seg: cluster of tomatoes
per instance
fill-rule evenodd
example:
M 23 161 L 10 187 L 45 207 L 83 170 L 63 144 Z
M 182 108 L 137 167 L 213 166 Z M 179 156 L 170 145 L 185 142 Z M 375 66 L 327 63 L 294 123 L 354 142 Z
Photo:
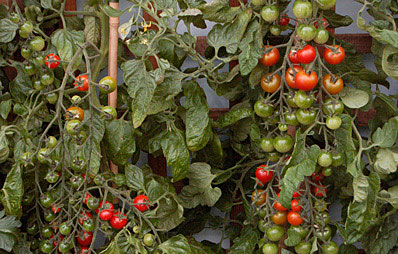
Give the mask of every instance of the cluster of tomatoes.
M 278 243 L 286 239 L 288 235 L 287 233 L 293 231 L 302 239 L 291 246 L 297 254 L 309 254 L 312 249 L 312 242 L 316 237 L 320 246 L 320 252 L 326 254 L 338 254 L 338 245 L 331 240 L 332 234 L 332 228 L 327 224 L 330 224 L 330 218 L 325 201 L 322 198 L 326 196 L 326 187 L 320 183 L 322 179 L 324 171 L 315 174 L 308 180 L 313 188 L 308 189 L 304 183 L 301 185 L 299 190 L 294 192 L 291 201 L 290 208 L 286 208 L 279 202 L 279 193 L 278 180 L 274 173 L 274 171 L 265 165 L 260 165 L 256 170 L 256 184 L 262 189 L 256 189 L 252 194 L 252 202 L 257 208 L 257 213 L 259 217 L 258 226 L 259 230 L 264 233 L 264 237 L 259 241 L 258 245 L 262 250 L 264 254 L 275 254 L 279 253 Z M 326 153 L 322 153 L 318 159 L 319 166 L 326 166 L 329 162 L 329 157 Z M 342 158 L 336 154 L 329 166 L 334 165 L 339 166 L 342 162 Z M 311 191 L 312 195 L 306 195 Z

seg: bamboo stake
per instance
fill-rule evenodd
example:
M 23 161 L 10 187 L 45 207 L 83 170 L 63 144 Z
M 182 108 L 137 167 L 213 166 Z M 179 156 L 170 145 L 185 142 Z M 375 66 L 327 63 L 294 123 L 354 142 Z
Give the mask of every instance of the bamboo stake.
M 109 75 L 117 81 L 117 74 L 118 68 L 117 64 L 118 48 L 118 37 L 119 17 L 110 17 L 109 20 L 110 29 L 109 36 L 109 52 L 108 71 Z M 117 108 L 117 87 L 114 92 L 110 93 L 108 96 L 108 105 Z M 109 2 L 109 6 L 115 9 L 119 9 L 119 4 L 117 0 Z M 110 166 L 111 170 L 114 174 L 118 174 L 118 167 L 110 161 Z

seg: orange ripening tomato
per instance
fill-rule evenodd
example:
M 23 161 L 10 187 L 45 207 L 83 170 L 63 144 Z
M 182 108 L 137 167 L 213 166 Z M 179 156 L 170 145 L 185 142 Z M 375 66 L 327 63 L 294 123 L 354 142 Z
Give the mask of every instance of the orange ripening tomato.
M 322 79 L 323 87 L 330 93 L 328 94 L 334 95 L 339 93 L 342 91 L 344 84 L 342 78 L 335 78 L 335 82 L 332 81 L 332 78 L 330 74 L 326 74 Z
M 300 225 L 305 221 L 301 218 L 300 214 L 294 211 L 290 211 L 287 216 L 287 219 L 289 223 L 290 224 L 294 226 L 298 226 Z
M 263 56 L 260 60 L 260 64 L 261 63 L 266 66 L 271 66 L 275 65 L 278 61 L 280 57 L 280 54 L 278 49 L 277 48 L 273 48 L 270 52 L 266 53 L 265 52 Z M 270 48 L 272 48 L 272 46 L 265 46 L 265 49 Z
M 261 80 L 261 87 L 264 91 L 269 93 L 273 93 L 278 90 L 279 86 L 280 88 L 281 78 L 279 74 L 274 74 L 271 78 L 270 74 L 266 74 L 268 75 L 262 77 Z
M 261 189 L 259 189 L 252 192 L 252 196 L 251 199 L 254 204 L 258 206 L 259 206 L 263 205 L 266 201 L 267 196 L 265 191 Z
M 75 81 L 74 85 L 76 89 L 78 89 L 80 91 L 87 91 L 89 87 L 89 83 L 88 76 L 86 75 L 81 75 L 77 77 L 77 80 L 80 82 Z
M 66 120 L 70 121 L 71 120 L 76 120 L 83 121 L 84 119 L 84 112 L 82 108 L 78 107 L 71 107 L 67 109 L 67 111 L 65 115 Z
M 297 73 L 303 70 L 303 67 L 299 65 L 294 65 L 293 67 L 296 72 L 295 74 L 292 69 L 289 67 L 287 71 L 286 70 L 285 78 L 288 85 L 290 87 L 294 89 L 298 89 L 298 88 L 295 81 L 295 77 Z

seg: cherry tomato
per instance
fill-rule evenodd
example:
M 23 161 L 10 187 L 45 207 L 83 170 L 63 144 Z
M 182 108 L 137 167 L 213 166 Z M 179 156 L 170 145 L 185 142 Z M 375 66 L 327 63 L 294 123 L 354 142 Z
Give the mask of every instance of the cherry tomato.
M 325 241 L 328 241 L 331 237 L 332 233 L 332 229 L 327 225 L 328 226 L 317 228 L 316 228 L 314 233 L 315 237 L 316 237 Z
M 299 234 L 302 239 L 303 239 L 308 235 L 309 231 L 309 229 L 308 228 L 304 228 L 300 226 L 291 226 L 288 228 L 294 231 Z
M 47 182 L 52 184 L 57 182 L 59 178 L 59 174 L 53 171 L 51 171 L 47 173 L 45 177 L 45 179 Z
M 282 14 L 284 15 L 281 15 L 278 21 L 278 24 L 281 26 L 287 26 L 289 24 L 290 20 L 290 19 L 287 14 Z
M 82 246 L 80 249 L 80 254 L 88 254 L 89 252 L 89 248 L 87 247 Z
M 39 55 L 37 56 L 32 59 L 31 60 L 33 64 L 39 68 L 40 67 L 43 65 L 44 65 L 44 61 L 45 61 L 43 56 L 41 55 Z
M 29 35 L 32 32 L 34 27 L 33 26 L 32 22 L 31 21 L 27 21 L 20 27 L 20 31 L 24 34 L 25 34 Z M 29 37 L 27 36 L 25 37 L 23 38 L 25 38 Z
M 41 229 L 41 233 L 42 237 L 46 238 L 50 238 L 51 237 L 54 235 L 53 229 L 49 226 L 45 226 Z
M 273 205 L 276 210 L 282 212 L 284 212 L 288 210 L 287 208 L 283 207 L 283 206 L 279 201 L 275 201 Z M 279 198 L 280 193 L 277 193 L 277 197 Z
M 114 208 L 113 204 L 107 201 L 106 200 L 104 204 L 102 200 L 99 205 L 99 209 L 96 210 L 97 213 L 102 220 L 109 220 L 113 217 L 114 213 Z
M 145 234 L 143 238 L 143 241 L 146 246 L 151 247 L 153 245 L 155 238 L 153 234 L 147 233 L 149 234 Z
M 282 31 L 280 26 L 278 25 L 272 25 L 270 28 L 270 33 L 275 36 L 279 36 L 280 35 Z
M 342 113 L 344 109 L 344 104 L 339 100 L 333 100 L 330 98 L 328 98 L 324 101 L 322 109 L 324 114 L 329 115 L 338 115 Z
M 264 0 L 252 0 L 250 1 L 251 3 L 252 4 L 256 6 L 262 6 L 267 2 Z
M 297 126 L 299 123 L 296 116 L 294 112 L 288 112 L 284 114 L 284 118 L 287 124 L 293 126 Z
M 35 65 L 31 64 L 28 64 L 24 65 L 23 69 L 25 74 L 29 75 L 27 76 L 32 76 L 36 74 L 38 71 L 38 70 Z
M 279 86 L 280 88 L 281 78 L 279 74 L 274 74 L 271 78 L 270 74 L 266 74 L 268 75 L 262 77 L 261 80 L 261 87 L 264 91 L 269 93 L 273 93 L 278 90 Z
M 112 120 L 116 118 L 117 116 L 117 112 L 115 108 L 111 106 L 105 106 L 101 108 L 102 115 L 105 119 L 106 120 Z
M 316 56 L 316 51 L 314 47 L 310 45 L 306 45 L 303 49 L 299 49 L 297 52 L 297 59 L 300 63 L 307 64 L 313 62 Z
M 293 199 L 291 202 L 291 210 L 296 212 L 300 212 L 302 210 L 302 206 L 299 203 L 297 199 Z
M 72 243 L 68 240 L 62 240 L 59 245 L 58 248 L 58 250 L 62 253 L 66 253 L 73 248 L 73 247 Z
M 93 220 L 92 219 L 88 219 L 84 221 L 82 225 L 82 229 L 87 232 L 91 232 L 94 231 L 95 227 L 95 224 Z
M 87 91 L 89 88 L 89 80 L 87 75 L 80 75 L 77 77 L 77 81 L 74 82 L 74 87 L 80 91 Z
M 302 70 L 298 72 L 295 77 L 295 83 L 298 89 L 305 91 L 309 91 L 313 89 L 314 89 L 318 82 L 318 77 L 316 73 L 312 71 L 310 74 L 308 74 L 303 70 Z
M 60 62 L 59 63 L 60 59 L 59 56 L 56 54 L 52 53 L 48 55 L 45 58 L 45 63 L 48 68 L 53 69 L 57 68 L 59 66 Z
M 309 18 L 312 14 L 312 6 L 311 2 L 302 1 L 296 0 L 293 5 L 293 12 L 296 17 L 300 19 L 302 19 Z
M 33 52 L 31 48 L 29 47 L 22 47 L 21 49 L 21 53 L 22 57 L 24 57 L 26 59 L 30 58 L 30 56 L 31 56 Z
M 71 120 L 76 120 L 83 121 L 84 119 L 84 112 L 82 108 L 74 106 L 67 109 L 67 111 L 65 115 L 66 120 L 70 121 Z
M 103 78 L 99 81 L 99 89 L 101 93 L 107 94 L 112 92 L 116 89 L 117 85 L 117 81 L 112 77 L 111 76 L 107 76 Z
M 332 78 L 330 74 L 326 74 L 322 79 L 323 86 L 329 94 L 334 95 L 339 93 L 342 91 L 344 84 L 342 78 L 339 78 L 333 77 L 334 80 L 332 80 Z
M 51 104 L 55 104 L 56 103 L 58 99 L 58 95 L 55 93 L 50 93 L 46 95 L 46 97 L 47 101 Z
M 301 193 L 296 191 L 294 191 L 293 194 L 293 196 L 291 197 L 295 198 L 299 198 L 301 195 Z
M 297 254 L 310 254 L 312 247 L 311 243 L 307 242 L 300 242 L 300 243 L 296 245 L 294 249 Z
M 67 236 L 68 234 L 69 236 L 72 231 L 72 227 L 71 224 L 67 222 L 63 222 L 60 226 L 59 228 L 59 232 L 63 235 Z
M 66 126 L 66 129 L 69 134 L 72 135 L 76 135 L 78 132 L 79 126 L 80 128 L 81 122 L 78 120 L 71 120 L 70 122 L 69 120 Z
M 290 211 L 287 216 L 287 219 L 289 223 L 290 224 L 294 226 L 298 226 L 302 224 L 304 221 L 300 216 L 300 214 L 294 211 Z
M 291 63 L 296 64 L 300 63 L 300 62 L 297 57 L 297 51 L 295 50 L 290 50 L 289 53 L 288 57 Z
M 90 197 L 87 201 L 87 203 L 86 204 L 89 209 L 94 210 L 98 209 L 99 205 L 100 204 L 98 199 L 94 197 Z
M 127 223 L 127 218 L 125 214 L 119 214 L 119 212 L 116 212 L 113 217 L 112 217 L 110 221 L 110 225 L 115 229 L 122 229 Z
M 332 175 L 333 171 L 333 169 L 329 167 L 325 168 L 322 169 L 322 174 L 327 177 Z
M 295 71 L 295 72 L 289 67 L 287 71 L 286 70 L 285 78 L 288 85 L 290 87 L 294 89 L 298 89 L 297 84 L 296 86 L 295 78 L 298 72 L 303 71 L 303 68 L 299 65 L 294 65 L 293 67 Z
M 336 0 L 317 0 L 318 7 L 323 10 L 325 10 L 333 8 L 336 4 Z
M 79 216 L 78 221 L 80 225 L 83 225 L 84 221 L 88 220 L 93 218 L 93 216 L 90 212 L 86 211 L 82 211 Z
M 61 207 L 58 205 L 54 205 L 54 203 L 51 207 L 52 212 L 55 214 L 59 213 L 61 211 Z
M 54 213 L 51 211 L 46 210 L 44 213 L 44 220 L 47 222 L 52 222 L 56 217 L 55 213 Z
M 273 140 L 274 139 L 270 138 L 265 137 L 260 140 L 260 146 L 264 152 L 270 152 L 274 151 Z
M 51 242 L 47 240 L 43 240 L 40 244 L 40 251 L 44 253 L 50 253 L 52 252 L 54 248 L 52 243 Z
M 322 151 L 319 155 L 317 159 L 317 163 L 322 167 L 329 167 L 332 163 L 332 155 L 328 152 Z
M 271 152 L 270 151 L 267 155 L 268 160 L 270 160 L 272 162 L 276 162 L 280 159 L 281 155 L 281 154 L 275 151 Z
M 316 172 L 314 172 L 311 176 L 312 180 L 317 182 L 320 181 L 324 180 L 324 175 L 320 174 Z
M 317 30 L 316 30 L 315 26 L 312 25 L 300 24 L 297 29 L 297 34 L 302 40 L 307 41 L 307 42 L 312 40 L 315 38 Z
M 273 143 L 274 148 L 280 153 L 285 153 L 291 150 L 294 144 L 294 140 L 293 139 L 290 135 L 285 135 L 287 136 L 278 136 L 274 138 Z
M 312 106 L 315 101 L 315 99 L 312 95 L 308 95 L 303 91 L 297 91 L 295 94 L 294 98 L 294 102 L 299 108 L 306 109 Z
M 273 222 L 278 225 L 282 225 L 286 224 L 287 220 L 287 216 L 286 212 L 284 212 L 278 211 L 278 212 L 271 216 L 271 218 L 272 222 Z
M 288 130 L 288 125 L 283 123 L 279 123 L 278 125 L 278 129 L 282 132 L 284 132 Z
M 268 6 L 264 6 L 261 11 L 261 17 L 266 21 L 271 23 L 278 19 L 279 15 L 279 10 L 275 5 L 272 5 Z
M 260 63 L 261 63 L 266 66 L 271 66 L 275 65 L 278 61 L 280 57 L 280 54 L 278 49 L 271 46 L 265 46 L 265 49 L 269 48 L 273 48 L 272 50 L 267 53 L 264 53 L 263 57 L 260 59 Z
M 286 99 L 289 106 L 293 108 L 297 108 L 298 107 L 295 103 L 294 101 L 294 97 L 295 93 L 290 93 L 288 94 Z
M 278 241 L 283 237 L 284 233 L 284 229 L 283 227 L 279 225 L 276 225 L 272 227 L 268 229 L 267 228 L 266 234 L 267 238 L 271 241 Z
M 88 246 L 92 243 L 93 237 L 93 233 L 91 232 L 85 232 L 84 230 L 80 230 L 78 234 L 77 235 L 77 239 L 78 243 L 82 246 Z
M 314 40 L 315 42 L 319 44 L 323 44 L 327 42 L 329 38 L 329 32 L 324 28 L 317 28 L 316 34 Z
M 70 165 L 73 170 L 77 173 L 85 171 L 85 170 L 87 166 L 86 160 L 82 157 L 80 156 L 76 156 L 71 160 L 71 164 Z M 71 120 L 74 121 L 76 120 Z
M 252 192 L 252 196 L 251 199 L 254 204 L 258 206 L 259 206 L 263 205 L 266 201 L 267 196 L 265 191 L 261 189 L 259 189 Z
M 256 170 L 256 177 L 260 186 L 262 186 L 269 182 L 273 177 L 273 171 L 271 170 L 266 170 L 267 165 L 260 165 Z
M 30 42 L 30 48 L 34 51 L 41 51 L 43 50 L 45 46 L 45 42 L 43 38 L 39 36 L 37 36 L 33 38 Z
M 334 130 L 339 129 L 342 123 L 342 122 L 341 118 L 338 116 L 328 116 L 326 120 L 326 125 L 329 129 Z
M 321 186 L 314 186 L 312 189 L 313 194 L 318 197 L 324 197 L 327 191 L 326 187 L 323 185 L 319 185 Z
M 263 245 L 262 249 L 262 253 L 265 254 L 277 254 L 279 253 L 278 246 L 276 244 L 272 243 L 267 243 Z
M 332 45 L 334 46 L 329 46 L 325 48 L 324 53 L 324 58 L 326 62 L 332 65 L 335 65 L 340 63 L 344 60 L 345 56 L 345 52 L 343 48 L 342 47 L 337 45 Z M 331 49 L 329 48 L 333 48 L 333 50 Z
M 47 86 L 53 84 L 54 80 L 54 74 L 51 72 L 45 72 L 40 75 L 40 82 L 45 86 Z
M 268 104 L 266 103 L 262 100 L 258 100 L 255 104 L 254 107 L 255 113 L 259 116 L 264 118 L 269 117 L 274 113 L 274 109 L 273 105 Z
M 26 229 L 28 234 L 33 235 L 35 235 L 39 230 L 38 225 L 35 223 L 30 223 L 32 224 L 28 224 L 27 229 Z
M 54 201 L 54 199 L 53 195 L 49 192 L 42 194 L 40 198 L 40 202 L 42 206 L 46 208 L 50 208 Z
M 332 165 L 335 167 L 341 166 L 342 165 L 344 161 L 344 157 L 342 153 L 337 152 L 333 152 L 332 155 L 332 161 L 333 159 Z
M 328 212 L 324 211 L 317 213 L 315 213 L 315 222 L 319 225 L 326 225 L 330 223 L 330 216 Z
M 322 253 L 325 254 L 338 254 L 339 250 L 339 248 L 337 244 L 333 241 L 328 242 L 330 243 L 324 244 L 325 245 L 321 246 L 322 250 Z
M 323 28 L 327 28 L 328 26 L 328 21 L 324 18 L 322 18 L 322 21 L 320 26 L 318 22 L 319 21 L 315 21 L 314 26 L 318 29 L 319 27 Z

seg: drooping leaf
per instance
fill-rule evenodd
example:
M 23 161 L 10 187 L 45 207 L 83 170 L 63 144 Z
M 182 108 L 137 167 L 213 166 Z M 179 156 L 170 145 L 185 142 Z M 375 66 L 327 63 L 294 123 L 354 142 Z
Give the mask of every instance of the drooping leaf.
M 14 100 L 20 103 L 23 103 L 25 99 L 29 94 L 32 89 L 33 91 L 32 83 L 29 77 L 25 74 L 21 65 L 17 65 L 16 67 L 18 74 L 16 78 L 14 80 L 10 82 L 10 92 L 13 97 Z
M 193 254 L 193 253 L 187 240 L 183 235 L 178 235 L 172 237 L 159 245 L 159 249 L 163 251 L 166 254 Z
M 179 195 L 179 199 L 182 205 L 186 208 L 194 208 L 200 204 L 210 206 L 214 206 L 215 204 L 221 196 L 221 189 L 217 187 L 213 188 L 211 185 L 212 182 L 217 176 L 211 173 L 211 167 L 206 163 L 202 162 L 198 162 L 190 165 L 189 170 L 187 176 L 189 180 L 189 185 L 185 185 Z
M 23 182 L 21 164 L 14 164 L 10 171 L 8 173 L 2 188 L 1 191 L 1 201 L 4 207 L 5 211 L 7 215 L 13 215 L 18 216 L 22 215 L 22 199 L 24 192 L 24 187 Z
M 5 100 L 0 102 L 0 114 L 3 119 L 7 119 L 9 113 L 11 109 L 12 103 L 12 101 L 10 100 Z
M 133 190 L 136 191 L 144 190 L 145 188 L 145 180 L 144 175 L 142 169 L 136 166 L 131 164 L 127 164 L 125 167 L 125 174 L 127 182 L 127 186 Z
M 15 216 L 11 216 L 9 215 L 5 216 L 5 211 L 3 210 L 1 211 L 0 212 L 0 249 L 2 249 L 8 252 L 11 252 L 15 243 L 16 243 L 18 235 L 18 228 L 21 227 L 22 223 L 18 220 L 17 220 Z
M 212 137 L 212 133 L 209 115 L 209 108 L 204 91 L 196 82 L 189 82 L 183 84 L 185 98 L 186 98 L 184 107 L 186 108 L 186 118 L 185 122 L 186 126 L 186 142 L 189 150 L 193 151 L 197 151 L 203 148 L 209 141 Z
M 0 20 L 0 28 L 1 26 L 0 35 L 0 43 L 6 43 L 11 42 L 14 38 L 19 27 L 18 26 L 18 25 L 13 22 L 9 19 L 7 18 L 5 18 Z
M 389 190 L 384 190 L 380 191 L 379 197 L 380 199 L 385 201 L 391 204 L 394 208 L 398 208 L 398 186 L 394 186 L 388 189 Z
M 99 5 L 101 9 L 102 10 L 103 10 L 106 15 L 110 17 L 120 17 L 125 11 L 117 9 L 114 8 L 108 5 L 104 4 L 105 5 Z
M 124 73 L 124 79 L 128 88 L 128 92 L 133 100 L 131 106 L 134 128 L 138 128 L 146 118 L 149 106 L 155 91 L 156 85 L 154 77 L 150 73 L 146 71 L 145 63 L 140 60 L 130 60 L 123 63 L 121 67 Z
M 247 226 L 242 229 L 240 236 L 234 239 L 234 243 L 229 252 L 229 254 L 242 254 L 253 253 L 259 239 L 259 234 L 256 230 L 249 226 Z
M 106 152 L 110 160 L 117 165 L 125 165 L 134 153 L 136 149 L 135 138 L 135 130 L 132 125 L 128 122 L 119 118 L 118 120 L 114 120 L 106 124 L 106 129 L 104 137 L 104 142 L 107 148 Z
M 52 44 L 56 47 L 61 60 L 63 61 L 70 62 L 72 58 L 79 48 L 77 44 L 83 45 L 84 41 L 84 32 L 82 31 L 60 29 L 52 34 L 51 39 Z M 81 60 L 81 56 L 79 56 L 74 66 L 75 68 L 79 65 Z M 63 67 L 66 69 L 67 63 L 63 63 Z
M 101 35 L 100 26 L 100 22 L 98 18 L 94 16 L 84 16 L 83 21 L 84 19 L 84 28 L 85 40 L 91 42 L 95 45 L 97 45 L 100 41 Z M 88 2 L 84 2 L 84 10 L 87 11 L 96 11 L 98 10 L 97 6 L 90 6 Z M 107 6 L 111 9 L 113 7 Z
M 346 15 L 345 16 L 337 14 L 335 11 L 331 10 L 326 10 L 322 11 L 323 14 L 325 19 L 327 20 L 330 27 L 336 28 L 344 26 L 349 26 L 353 21 L 353 20 L 350 16 Z
M 242 40 L 239 45 L 239 47 L 242 51 L 239 56 L 240 73 L 244 76 L 248 75 L 256 67 L 258 63 L 258 59 L 261 57 L 263 52 L 262 47 L 261 28 L 259 23 L 256 21 L 251 23 L 248 27 Z
M 374 167 L 376 171 L 377 172 L 382 175 L 393 173 L 397 171 L 398 163 L 398 153 L 396 150 L 392 150 L 384 148 L 382 148 L 378 150 L 376 155 L 376 159 L 374 163 Z
M 398 121 L 398 117 L 394 117 L 390 119 L 389 119 L 387 123 L 381 128 L 377 128 L 375 132 L 373 133 L 372 138 L 373 144 L 374 146 L 378 146 L 382 148 L 388 148 L 392 146 L 394 144 L 397 137 Z
M 233 108 L 229 111 L 223 115 L 218 118 L 218 126 L 221 128 L 234 124 L 240 120 L 244 118 L 250 117 L 252 115 L 253 111 L 251 108 L 247 107 L 240 107 L 238 108 Z
M 382 67 L 384 72 L 389 76 L 395 79 L 398 79 L 398 62 L 397 58 L 398 52 L 398 42 L 396 47 L 395 47 L 388 45 L 385 46 L 383 51 L 382 60 Z M 396 36 L 398 36 L 398 33 L 396 33 Z
M 227 0 L 217 0 L 202 4 L 196 7 L 202 12 L 203 16 L 204 19 L 207 20 L 220 23 L 227 23 L 232 21 L 236 16 L 238 14 L 241 12 L 240 7 L 230 7 L 229 5 L 229 1 Z
M 290 161 L 286 166 L 283 178 L 280 183 L 280 187 L 282 190 L 279 197 L 281 202 L 284 207 L 290 207 L 290 203 L 292 198 L 293 192 L 298 190 L 299 186 L 306 176 L 311 176 L 314 171 L 317 163 L 317 159 L 321 151 L 318 145 L 314 145 L 308 148 L 305 145 L 306 134 L 301 133 L 300 129 L 296 132 L 296 136 L 294 148 Z

